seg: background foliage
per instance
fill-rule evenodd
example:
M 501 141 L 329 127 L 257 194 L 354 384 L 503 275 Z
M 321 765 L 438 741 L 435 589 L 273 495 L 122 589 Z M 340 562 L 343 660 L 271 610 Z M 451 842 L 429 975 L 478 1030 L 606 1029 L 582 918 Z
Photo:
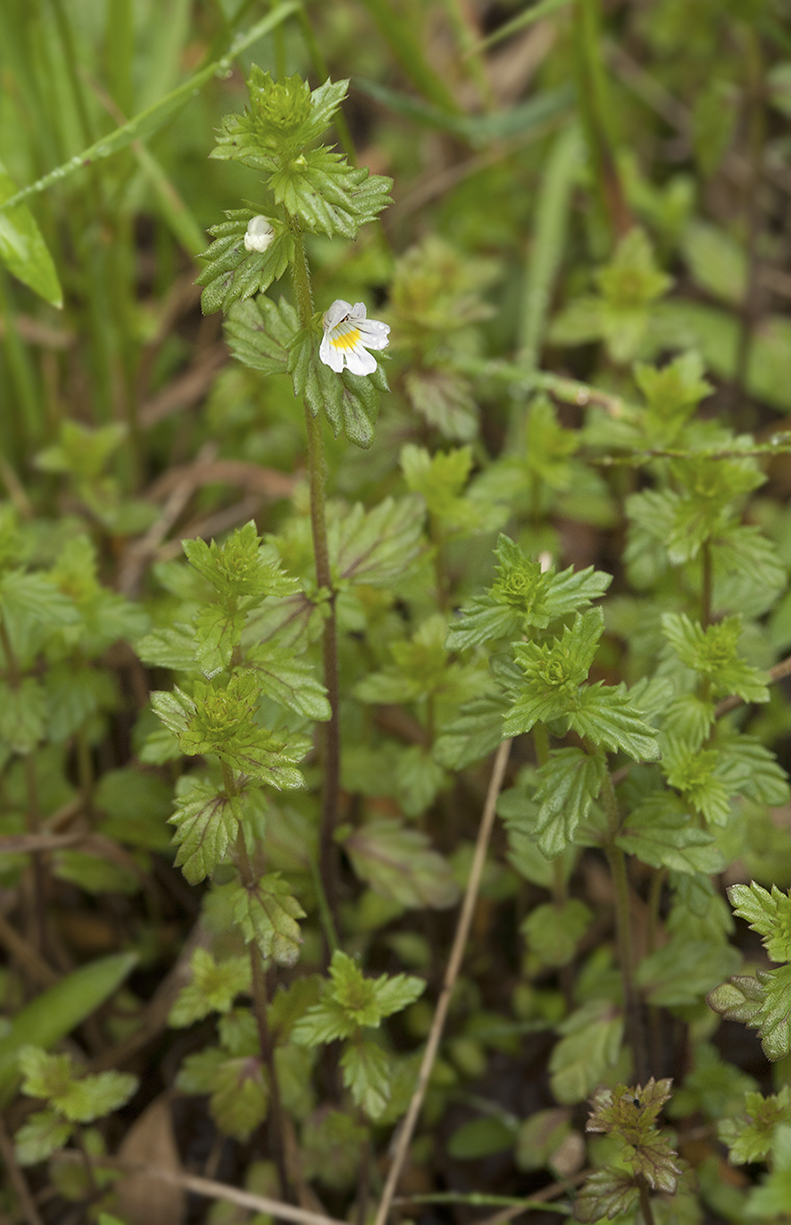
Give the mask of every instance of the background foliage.
M 243 1220 L 274 1213 L 381 1223 L 388 1210 L 424 1224 L 517 1219 L 681 1223 L 787 1219 L 791 1173 L 791 837 L 789 833 L 789 538 L 791 43 L 784 0 L 507 0 L 284 0 L 5 0 L 0 7 L 0 884 L 0 1149 L 7 1172 L 1 1208 L 11 1222 Z M 363 303 L 392 330 L 375 375 L 334 374 L 318 357 L 322 314 L 336 298 Z M 266 251 L 244 248 L 248 220 L 265 213 L 274 229 Z

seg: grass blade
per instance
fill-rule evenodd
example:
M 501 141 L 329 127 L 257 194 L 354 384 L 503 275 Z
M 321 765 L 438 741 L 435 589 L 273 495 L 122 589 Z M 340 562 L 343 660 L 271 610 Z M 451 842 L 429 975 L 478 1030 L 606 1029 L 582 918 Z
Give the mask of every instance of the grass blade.
M 79 170 L 99 160 L 106 158 L 127 147 L 137 140 L 144 140 L 151 136 L 214 76 L 228 70 L 237 56 L 296 12 L 299 7 L 299 0 L 286 0 L 267 16 L 235 39 L 226 55 L 201 69 L 170 94 L 82 152 L 48 173 L 33 184 L 20 191 L 0 205 L 0 213 L 41 192 Z

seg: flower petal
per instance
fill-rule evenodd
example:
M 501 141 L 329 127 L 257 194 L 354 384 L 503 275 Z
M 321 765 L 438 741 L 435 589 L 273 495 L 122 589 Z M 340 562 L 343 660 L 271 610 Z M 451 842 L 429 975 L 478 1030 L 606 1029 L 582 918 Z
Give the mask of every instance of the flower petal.
M 347 367 L 352 374 L 364 376 L 373 373 L 377 368 L 377 363 L 373 355 L 359 344 L 352 349 L 346 351 L 345 355 Z
M 362 338 L 362 342 L 366 347 L 376 349 L 385 349 L 389 343 L 390 326 L 380 321 L 368 319 L 358 322 L 358 329 Z
M 329 334 L 326 329 L 321 343 L 319 352 L 320 360 L 334 371 L 340 373 L 344 366 L 344 355 L 342 351 L 333 348 L 330 343 Z
M 347 301 L 339 299 L 333 302 L 324 315 L 323 322 L 325 333 L 334 328 L 346 317 L 352 313 L 352 307 Z

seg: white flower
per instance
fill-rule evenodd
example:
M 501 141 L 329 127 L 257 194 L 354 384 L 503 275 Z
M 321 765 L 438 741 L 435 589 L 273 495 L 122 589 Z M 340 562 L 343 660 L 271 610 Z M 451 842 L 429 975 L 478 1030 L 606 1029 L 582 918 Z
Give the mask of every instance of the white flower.
M 270 222 L 264 215 L 256 215 L 249 220 L 244 238 L 245 249 L 249 252 L 254 252 L 264 253 L 271 244 L 275 236 L 275 232 Z
M 381 321 L 367 319 L 365 305 L 359 302 L 352 305 L 343 300 L 335 300 L 325 314 L 323 321 L 324 333 L 319 352 L 321 361 L 339 374 L 345 366 L 355 375 L 367 375 L 377 370 L 377 361 L 367 349 L 381 350 L 388 346 L 389 326 Z

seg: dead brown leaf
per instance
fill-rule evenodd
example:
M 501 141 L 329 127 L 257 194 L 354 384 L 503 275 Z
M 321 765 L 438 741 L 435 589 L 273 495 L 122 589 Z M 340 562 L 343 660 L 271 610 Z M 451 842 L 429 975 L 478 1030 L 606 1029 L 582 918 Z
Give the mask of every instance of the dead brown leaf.
M 180 1225 L 186 1209 L 186 1194 L 184 1188 L 149 1176 L 143 1171 L 121 1181 L 117 1186 L 122 1217 L 132 1225 Z M 155 1100 L 136 1121 L 127 1134 L 119 1150 L 118 1156 L 126 1160 L 149 1164 L 176 1174 L 181 1174 L 181 1164 L 175 1140 L 168 1096 L 163 1094 Z

